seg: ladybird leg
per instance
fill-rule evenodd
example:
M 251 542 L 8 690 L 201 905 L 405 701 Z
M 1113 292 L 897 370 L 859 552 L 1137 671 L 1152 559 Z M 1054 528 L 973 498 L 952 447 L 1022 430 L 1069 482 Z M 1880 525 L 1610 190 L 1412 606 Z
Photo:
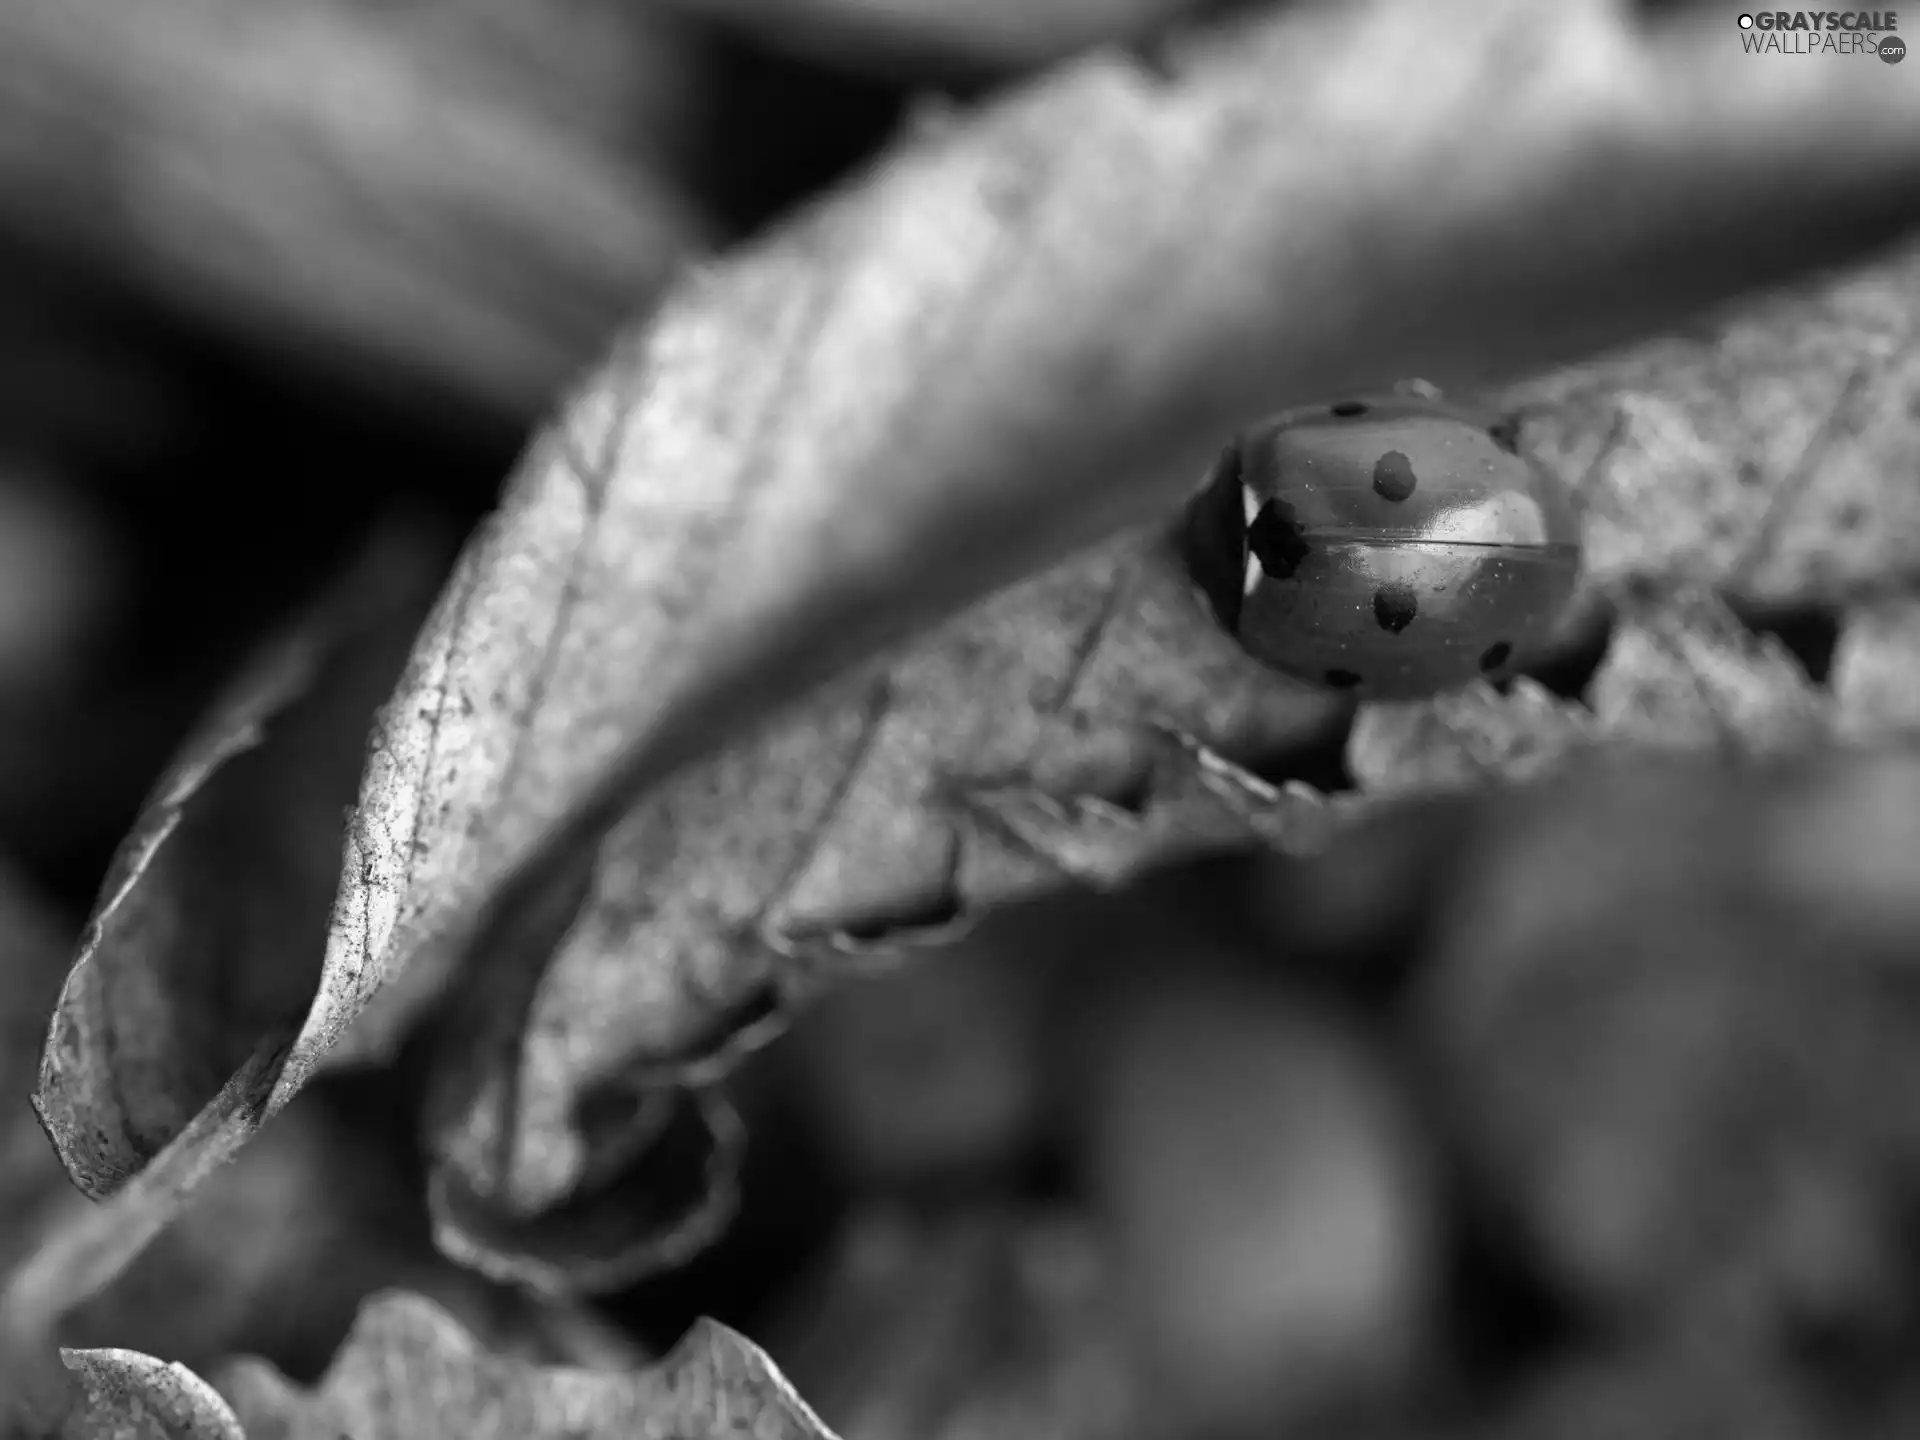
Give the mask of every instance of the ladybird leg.
M 979 829 L 1046 861 L 1061 877 L 1099 889 L 1115 888 L 1153 865 L 1212 849 L 1262 842 L 1290 851 L 1316 848 L 1332 821 L 1324 796 L 1299 783 L 1271 786 L 1175 728 L 1147 726 L 1153 754 L 1144 791 L 1127 804 L 1096 794 L 1051 792 L 1029 783 L 983 784 L 957 788 L 952 801 Z

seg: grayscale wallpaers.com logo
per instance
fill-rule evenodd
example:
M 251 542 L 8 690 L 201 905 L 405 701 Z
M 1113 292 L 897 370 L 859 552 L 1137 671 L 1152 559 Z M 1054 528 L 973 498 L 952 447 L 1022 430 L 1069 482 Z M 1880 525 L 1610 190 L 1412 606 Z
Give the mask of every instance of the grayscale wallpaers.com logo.
M 1905 43 L 1897 34 L 1897 12 L 1887 11 L 1837 12 L 1760 12 L 1741 14 L 1737 19 L 1743 45 L 1749 54 L 1859 54 L 1876 56 L 1886 64 L 1898 64 L 1906 55 Z

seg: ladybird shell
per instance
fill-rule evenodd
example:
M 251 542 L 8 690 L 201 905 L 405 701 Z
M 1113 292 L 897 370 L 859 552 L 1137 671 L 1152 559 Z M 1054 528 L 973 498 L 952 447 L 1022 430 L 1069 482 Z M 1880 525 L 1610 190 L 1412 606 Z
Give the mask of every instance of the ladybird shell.
M 1400 396 L 1289 412 L 1253 428 L 1228 447 L 1189 509 L 1185 534 L 1189 567 L 1221 622 L 1252 657 L 1289 676 L 1382 699 L 1414 698 L 1457 687 L 1481 676 L 1500 678 L 1551 633 L 1572 594 L 1579 568 L 1578 523 L 1570 503 L 1551 477 L 1503 443 L 1498 426 L 1468 411 L 1431 399 Z

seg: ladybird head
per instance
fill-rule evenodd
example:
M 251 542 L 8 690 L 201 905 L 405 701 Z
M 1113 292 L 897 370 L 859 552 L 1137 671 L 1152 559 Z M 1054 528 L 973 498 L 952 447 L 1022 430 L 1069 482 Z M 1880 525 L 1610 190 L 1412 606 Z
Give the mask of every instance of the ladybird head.
M 1189 503 L 1181 536 L 1183 556 L 1188 572 L 1204 596 L 1219 624 L 1231 635 L 1238 635 L 1249 555 L 1246 492 L 1243 481 L 1243 448 L 1238 436 L 1224 447 L 1201 487 Z

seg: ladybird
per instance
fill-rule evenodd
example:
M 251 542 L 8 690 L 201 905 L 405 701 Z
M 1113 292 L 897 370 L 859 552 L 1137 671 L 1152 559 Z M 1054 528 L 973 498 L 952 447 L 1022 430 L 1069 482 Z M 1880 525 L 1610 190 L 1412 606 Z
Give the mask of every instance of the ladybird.
M 1580 565 L 1578 522 L 1570 501 L 1554 479 L 1517 451 L 1510 427 L 1447 403 L 1425 386 L 1387 398 L 1347 401 L 1282 413 L 1246 431 L 1227 446 L 1188 508 L 1183 529 L 1187 567 L 1219 622 L 1254 659 L 1298 679 L 1379 699 L 1417 698 L 1458 687 L 1480 676 L 1499 681 L 1552 631 L 1572 595 Z

